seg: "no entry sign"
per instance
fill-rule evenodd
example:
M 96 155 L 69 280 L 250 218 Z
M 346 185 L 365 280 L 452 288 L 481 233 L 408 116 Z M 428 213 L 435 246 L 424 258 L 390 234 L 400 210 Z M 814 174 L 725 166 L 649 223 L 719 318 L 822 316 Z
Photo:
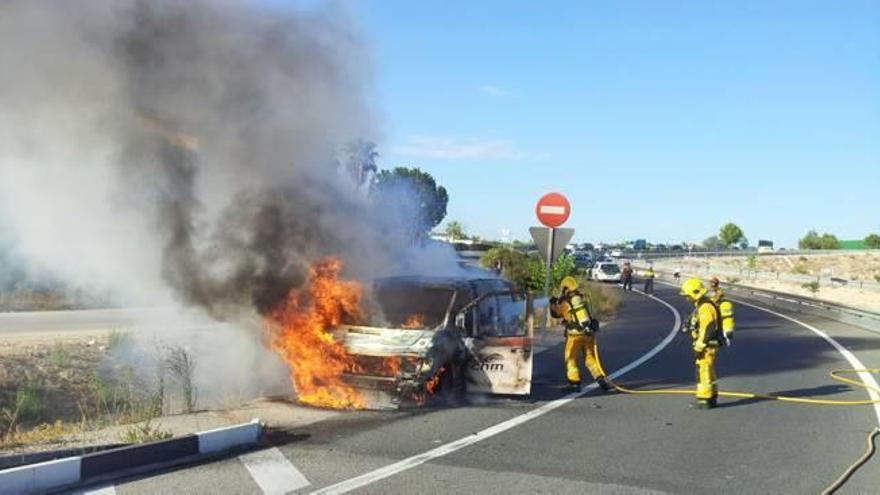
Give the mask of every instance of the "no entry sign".
M 570 216 L 571 210 L 570 204 L 566 197 L 558 193 L 552 192 L 541 197 L 536 206 L 536 214 L 539 221 L 544 225 L 550 228 L 555 228 L 560 226 L 566 222 Z

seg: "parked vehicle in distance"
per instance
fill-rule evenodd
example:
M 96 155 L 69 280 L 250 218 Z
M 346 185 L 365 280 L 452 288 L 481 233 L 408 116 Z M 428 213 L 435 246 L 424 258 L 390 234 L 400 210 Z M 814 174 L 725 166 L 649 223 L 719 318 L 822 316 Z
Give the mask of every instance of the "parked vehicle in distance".
M 616 263 L 610 262 L 602 262 L 597 264 L 593 267 L 592 274 L 592 278 L 595 280 L 605 282 L 621 282 L 621 272 L 620 268 Z
M 619 258 L 623 257 L 623 253 L 621 250 L 615 249 L 616 250 L 612 250 L 609 255 L 612 258 Z
M 593 256 L 591 252 L 585 251 L 575 251 L 574 256 L 575 266 L 576 268 L 587 269 L 591 268 L 593 265 Z
M 772 241 L 766 240 L 758 240 L 757 251 L 760 253 L 774 252 L 774 245 Z

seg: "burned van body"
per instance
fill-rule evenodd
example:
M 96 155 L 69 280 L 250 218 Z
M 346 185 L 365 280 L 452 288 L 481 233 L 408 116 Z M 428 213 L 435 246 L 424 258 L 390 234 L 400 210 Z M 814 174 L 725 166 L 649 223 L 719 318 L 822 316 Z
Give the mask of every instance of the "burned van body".
M 339 328 L 337 336 L 355 360 L 356 366 L 345 377 L 368 397 L 371 407 L 384 408 L 410 403 L 421 404 L 436 399 L 458 401 L 466 392 L 527 395 L 530 391 L 532 362 L 531 337 L 532 305 L 530 300 L 517 294 L 506 280 L 492 278 L 393 277 L 376 280 L 369 298 L 374 306 L 370 325 L 346 325 Z

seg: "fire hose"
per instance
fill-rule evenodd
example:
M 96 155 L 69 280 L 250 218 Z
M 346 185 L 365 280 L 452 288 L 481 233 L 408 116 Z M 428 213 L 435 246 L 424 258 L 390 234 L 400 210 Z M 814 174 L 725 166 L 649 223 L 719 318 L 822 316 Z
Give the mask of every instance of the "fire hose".
M 771 400 L 790 403 L 812 405 L 841 406 L 852 406 L 871 405 L 880 403 L 880 399 L 856 400 L 838 400 L 812 399 L 771 394 L 733 391 L 719 391 L 718 396 L 724 397 Z M 655 389 L 632 389 L 622 385 L 608 378 L 600 359 L 597 346 L 594 341 L 593 348 L 594 354 L 599 368 L 609 384 L 619 392 L 631 395 L 695 395 L 696 389 L 659 388 Z M 867 435 L 867 450 L 861 457 L 848 467 L 843 474 L 823 491 L 821 495 L 829 495 L 834 493 L 863 465 L 871 458 L 876 449 L 875 438 L 880 432 L 880 427 L 875 427 Z M 831 379 L 848 385 L 860 387 L 880 394 L 880 388 L 853 379 L 840 376 L 842 374 L 850 374 L 867 373 L 876 374 L 880 373 L 880 368 L 851 369 L 843 368 L 830 370 L 829 375 Z

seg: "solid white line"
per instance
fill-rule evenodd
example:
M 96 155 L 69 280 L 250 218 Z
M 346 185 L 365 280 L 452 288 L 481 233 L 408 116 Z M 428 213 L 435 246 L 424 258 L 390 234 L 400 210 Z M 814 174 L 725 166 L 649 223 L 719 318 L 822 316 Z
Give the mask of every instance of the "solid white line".
M 287 459 L 279 449 L 271 448 L 241 455 L 239 458 L 254 480 L 260 487 L 263 493 L 267 495 L 282 495 L 306 487 L 311 484 L 301 472 Z
M 810 330 L 825 340 L 837 350 L 849 363 L 855 369 L 863 369 L 867 368 L 856 356 L 833 338 L 824 332 L 813 326 L 798 320 L 782 313 L 737 299 L 730 299 L 734 302 L 760 310 L 795 323 Z M 880 388 L 872 373 L 861 372 L 857 374 L 863 383 L 871 387 Z M 870 389 L 866 389 L 869 396 L 872 400 L 880 400 L 880 394 Z M 873 406 L 878 419 L 878 424 L 880 424 L 880 403 L 875 403 Z
M 825 340 L 841 354 L 854 369 L 863 369 L 867 368 L 856 356 L 833 338 L 824 332 L 813 326 L 789 316 L 767 308 L 743 301 L 744 300 L 731 298 L 734 302 L 757 309 L 797 324 L 811 331 Z M 870 387 L 880 388 L 873 375 L 862 371 L 858 375 L 862 382 Z M 880 394 L 869 388 L 865 388 L 871 400 L 880 400 Z M 880 402 L 873 405 L 878 421 L 880 425 Z M 674 287 L 678 286 L 667 282 L 660 283 Z
M 449 454 L 499 434 L 559 408 L 598 387 L 597 383 L 592 383 L 581 391 L 550 402 L 538 408 L 463 438 L 417 455 L 394 463 L 379 469 L 312 492 L 314 494 L 342 494 L 365 486 L 418 466 L 432 460 Z M 646 296 L 662 304 L 672 311 L 675 318 L 675 323 L 670 332 L 663 340 L 641 357 L 608 376 L 613 379 L 618 378 L 646 362 L 666 347 L 675 337 L 681 325 L 681 316 L 675 308 L 666 302 L 652 295 Z

